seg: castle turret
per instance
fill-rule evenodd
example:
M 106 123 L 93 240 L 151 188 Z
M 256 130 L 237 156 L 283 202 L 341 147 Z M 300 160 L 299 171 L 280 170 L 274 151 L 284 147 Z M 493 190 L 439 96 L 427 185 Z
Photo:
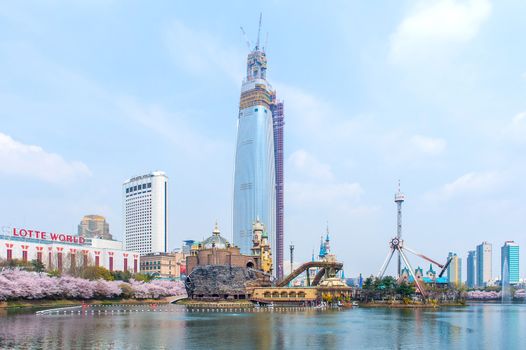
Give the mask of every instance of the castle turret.
M 271 246 L 269 240 L 268 233 L 264 229 L 264 225 L 260 222 L 258 218 L 252 227 L 253 235 L 253 245 L 251 249 L 253 256 L 259 257 L 260 264 L 259 268 L 263 271 L 268 273 L 272 273 L 273 269 L 272 254 Z

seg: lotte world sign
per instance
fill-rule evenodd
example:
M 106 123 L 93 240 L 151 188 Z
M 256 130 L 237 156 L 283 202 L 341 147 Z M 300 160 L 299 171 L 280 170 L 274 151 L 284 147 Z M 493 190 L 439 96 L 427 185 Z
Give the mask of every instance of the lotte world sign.
M 5 226 L 2 229 L 3 234 L 12 236 L 17 237 L 38 239 L 45 240 L 68 243 L 81 244 L 85 244 L 85 239 L 82 237 L 74 235 L 64 234 L 55 233 L 29 229 L 21 228 L 13 228 Z

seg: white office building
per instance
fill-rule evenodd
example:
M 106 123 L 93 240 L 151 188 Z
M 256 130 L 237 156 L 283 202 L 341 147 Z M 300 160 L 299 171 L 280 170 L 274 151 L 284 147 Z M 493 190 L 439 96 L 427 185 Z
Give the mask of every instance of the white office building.
M 492 245 L 485 241 L 477 246 L 476 253 L 476 260 L 477 274 L 476 272 L 477 280 L 477 287 L 483 287 L 487 286 L 491 283 L 492 277 Z
M 168 219 L 167 212 L 167 184 L 168 178 L 164 172 L 157 171 L 148 174 L 132 178 L 124 182 L 123 187 L 123 207 L 124 239 L 125 249 L 138 252 L 142 255 L 158 252 L 166 252 L 167 242 Z

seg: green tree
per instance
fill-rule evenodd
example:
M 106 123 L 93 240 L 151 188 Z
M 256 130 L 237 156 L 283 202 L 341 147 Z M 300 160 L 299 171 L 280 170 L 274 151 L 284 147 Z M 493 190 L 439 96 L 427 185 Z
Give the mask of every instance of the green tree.
M 133 275 L 133 279 L 134 279 L 137 281 L 150 282 L 153 278 L 154 277 L 148 274 L 141 273 L 137 273 Z
M 402 296 L 404 298 L 408 297 L 414 294 L 415 292 L 415 287 L 405 282 L 403 282 L 399 284 L 396 290 L 396 292 Z
M 61 276 L 61 272 L 57 269 L 56 269 L 49 271 L 48 274 L 50 277 L 59 277 Z
M 133 295 L 133 289 L 130 284 L 126 283 L 123 283 L 118 286 L 121 288 L 122 292 L 122 296 L 125 298 L 131 298 Z
M 120 280 L 125 282 L 129 282 L 129 281 L 132 276 L 132 274 L 128 271 L 115 271 L 110 273 L 112 275 L 114 280 Z
M 374 277 L 372 276 L 368 277 L 367 277 L 363 283 L 362 288 L 362 289 L 367 290 L 372 290 L 373 288 Z
M 101 279 L 101 278 L 105 280 L 110 281 L 114 280 L 114 278 L 109 270 L 103 267 L 99 266 L 98 267 L 92 266 L 91 266 L 84 268 L 80 273 L 80 277 L 86 279 L 94 280 Z
M 32 260 L 31 263 L 32 266 L 34 271 L 39 272 L 43 272 L 45 270 L 45 266 L 44 265 L 41 261 L 37 260 Z

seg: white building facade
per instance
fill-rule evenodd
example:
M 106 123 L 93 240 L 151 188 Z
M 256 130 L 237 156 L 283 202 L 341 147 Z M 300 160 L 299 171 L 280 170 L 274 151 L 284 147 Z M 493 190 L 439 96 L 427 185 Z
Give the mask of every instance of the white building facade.
M 166 252 L 167 245 L 168 217 L 167 213 L 168 209 L 167 186 L 168 178 L 164 172 L 157 171 L 145 175 L 134 177 L 124 182 L 123 187 L 123 212 L 124 234 L 124 243 L 125 249 L 138 252 L 142 255 L 157 252 Z
M 485 241 L 477 246 L 476 253 L 476 258 L 477 274 L 476 272 L 477 280 L 477 287 L 484 287 L 490 284 L 492 277 L 492 245 Z
M 34 260 L 41 261 L 48 270 L 58 270 L 61 272 L 67 272 L 79 268 L 91 266 L 98 266 L 103 267 L 111 271 L 128 271 L 132 273 L 138 273 L 140 268 L 140 253 L 118 249 L 95 247 L 85 243 L 73 242 L 77 236 L 67 235 L 63 234 L 55 236 L 40 231 L 21 229 L 15 229 L 13 235 L 13 229 L 5 228 L 0 233 L 0 260 L 8 261 L 15 259 L 27 262 Z M 27 231 L 40 233 L 36 239 L 34 234 L 28 235 Z

